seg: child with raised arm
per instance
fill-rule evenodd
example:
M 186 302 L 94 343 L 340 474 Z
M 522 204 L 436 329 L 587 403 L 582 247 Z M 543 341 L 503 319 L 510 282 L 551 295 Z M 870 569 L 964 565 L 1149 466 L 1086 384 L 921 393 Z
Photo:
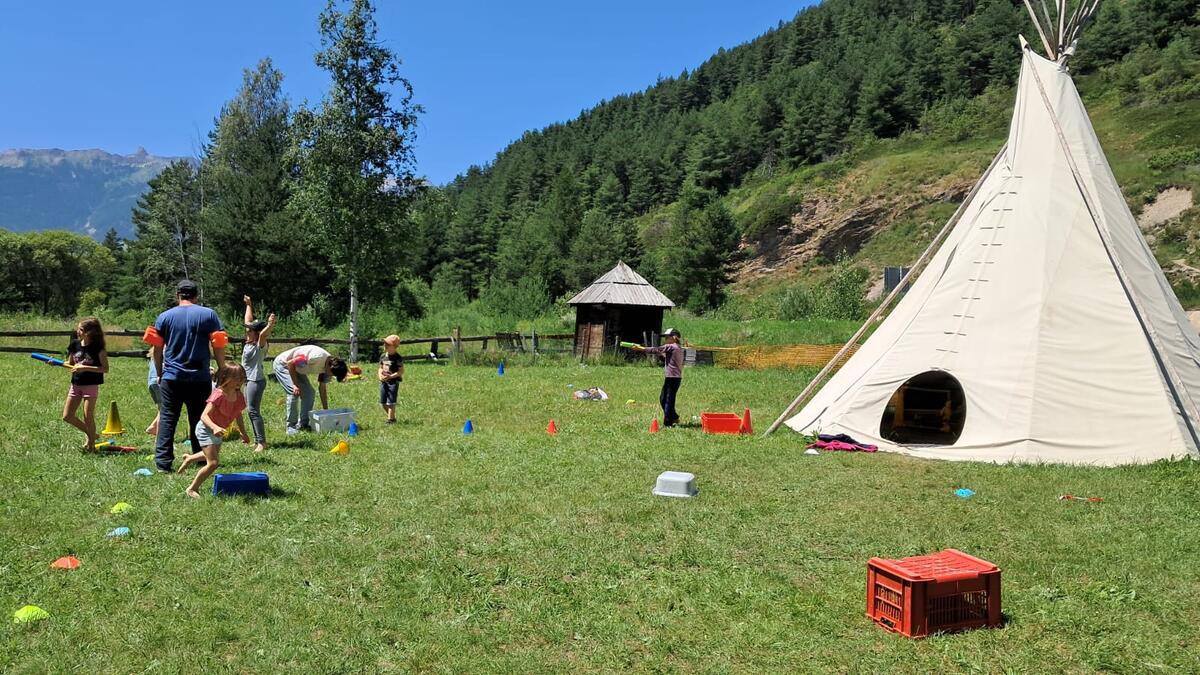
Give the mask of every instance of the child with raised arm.
M 243 412 L 246 407 L 246 401 L 241 389 L 246 380 L 246 372 L 240 364 L 225 364 L 219 368 L 217 375 L 217 385 L 207 399 L 205 408 L 195 428 L 195 434 L 201 445 L 201 452 L 186 455 L 177 472 L 182 473 L 189 465 L 202 459 L 206 460 L 205 466 L 200 469 L 185 492 L 188 497 L 199 498 L 198 488 L 219 468 L 219 454 L 226 429 L 235 422 L 242 430 L 242 442 L 248 443 L 249 439 L 244 430 Z
M 104 332 L 98 319 L 88 316 L 78 323 L 75 336 L 69 344 L 66 364 L 72 367 L 71 381 L 62 416 L 63 421 L 83 432 L 87 439 L 83 451 L 88 452 L 96 451 L 95 409 L 100 385 L 104 382 L 104 374 L 109 371 Z M 81 419 L 77 413 L 82 402 L 83 414 Z
M 675 407 L 677 393 L 681 383 L 683 363 L 684 359 L 683 350 L 679 343 L 681 337 L 679 331 L 673 328 L 668 328 L 663 334 L 664 343 L 660 346 L 650 348 L 635 346 L 636 350 L 658 355 L 664 358 L 664 381 L 660 394 L 660 403 L 664 414 L 663 425 L 670 428 L 679 422 L 679 416 Z
M 395 410 L 398 393 L 398 385 L 402 381 L 404 370 L 402 357 L 396 351 L 401 339 L 398 335 L 392 334 L 383 339 L 385 351 L 381 358 L 378 371 L 378 378 L 380 382 L 380 403 L 387 416 L 387 424 L 396 423 Z
M 244 295 L 245 310 L 244 323 L 246 333 L 241 362 L 246 374 L 246 395 L 248 406 L 247 413 L 252 426 L 256 445 L 253 451 L 261 452 L 266 448 L 265 429 L 261 409 L 262 398 L 267 382 L 263 366 L 264 357 L 267 351 L 269 337 L 275 325 L 276 319 L 275 314 L 270 314 L 265 322 L 254 320 L 251 296 Z

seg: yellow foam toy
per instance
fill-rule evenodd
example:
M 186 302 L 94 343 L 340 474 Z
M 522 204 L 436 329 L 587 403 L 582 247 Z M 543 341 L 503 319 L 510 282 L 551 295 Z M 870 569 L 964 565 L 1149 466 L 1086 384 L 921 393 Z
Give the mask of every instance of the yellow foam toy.
M 110 513 L 115 514 L 120 514 L 128 511 L 133 508 L 131 504 L 124 502 L 118 502 L 110 509 Z
M 39 607 L 32 605 L 26 605 L 13 613 L 13 623 L 17 624 L 30 623 L 50 618 L 49 613 Z
M 330 454 L 340 455 L 339 456 L 348 454 L 350 450 L 349 446 L 347 442 L 343 440 L 338 442 L 330 451 Z

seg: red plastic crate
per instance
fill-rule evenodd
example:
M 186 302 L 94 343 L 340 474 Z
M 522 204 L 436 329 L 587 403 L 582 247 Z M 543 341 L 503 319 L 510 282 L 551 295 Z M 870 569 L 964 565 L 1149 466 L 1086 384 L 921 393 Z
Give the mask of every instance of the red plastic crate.
M 707 433 L 711 433 L 736 434 L 741 432 L 742 424 L 742 417 L 733 413 L 715 413 L 703 412 L 701 415 L 701 423 L 703 431 Z
M 939 632 L 949 632 L 1001 624 L 1000 570 L 996 565 L 954 549 L 948 549 L 934 554 L 892 560 L 873 557 L 868 563 L 867 588 L 867 616 L 886 629 L 916 638 Z

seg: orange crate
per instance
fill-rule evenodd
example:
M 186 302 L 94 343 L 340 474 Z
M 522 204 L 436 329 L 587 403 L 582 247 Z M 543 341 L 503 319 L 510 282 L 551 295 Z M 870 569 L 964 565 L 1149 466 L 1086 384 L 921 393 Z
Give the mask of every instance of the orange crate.
M 914 638 L 940 632 L 948 632 L 1001 624 L 1000 569 L 994 564 L 953 549 L 948 549 L 934 554 L 892 560 L 873 557 L 868 563 L 867 588 L 867 616 L 886 629 Z
M 701 415 L 701 423 L 703 431 L 707 433 L 728 434 L 735 434 L 740 433 L 742 425 L 742 420 L 741 416 L 731 413 L 713 413 L 703 412 Z

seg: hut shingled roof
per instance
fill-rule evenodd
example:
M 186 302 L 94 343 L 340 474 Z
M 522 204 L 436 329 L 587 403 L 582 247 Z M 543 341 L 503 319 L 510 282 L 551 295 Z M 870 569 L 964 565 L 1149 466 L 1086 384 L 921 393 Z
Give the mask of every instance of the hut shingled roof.
M 629 305 L 670 308 L 674 307 L 674 303 L 621 260 L 614 268 L 600 277 L 589 286 L 568 301 L 570 305 L 592 304 Z

